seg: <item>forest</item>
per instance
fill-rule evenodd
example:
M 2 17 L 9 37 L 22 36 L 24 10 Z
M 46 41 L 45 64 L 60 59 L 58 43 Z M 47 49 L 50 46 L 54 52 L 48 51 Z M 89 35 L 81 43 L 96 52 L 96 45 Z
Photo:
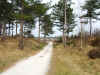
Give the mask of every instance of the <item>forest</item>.
M 55 2 L 52 0 L 1 0 L 0 3 L 0 75 L 11 75 L 15 74 L 24 75 L 100 75 L 100 66 L 99 68 L 100 62 L 100 11 L 100 1 L 98 0 L 81 0 L 83 1 L 77 0 L 55 0 Z M 14 68 L 12 67 L 19 61 L 23 60 L 24 58 L 28 61 L 26 65 L 22 65 L 26 68 L 20 73 L 17 69 L 19 65 Z M 46 72 L 47 69 L 48 71 L 44 74 L 42 74 L 41 70 L 43 70 L 43 68 Z M 33 56 L 33 59 L 28 60 L 28 58 Z M 30 65 L 31 69 L 27 68 L 27 66 L 29 67 Z M 42 66 L 48 64 L 50 64 L 47 66 Z M 41 60 L 42 57 L 45 60 Z M 35 69 L 37 65 L 38 69 Z M 21 64 L 25 64 L 24 60 L 23 63 Z M 47 67 L 50 66 L 49 70 Z M 35 55 L 37 55 L 36 57 L 35 59 Z M 31 64 L 34 63 L 34 65 Z M 46 70 L 44 68 L 45 67 L 46 69 Z

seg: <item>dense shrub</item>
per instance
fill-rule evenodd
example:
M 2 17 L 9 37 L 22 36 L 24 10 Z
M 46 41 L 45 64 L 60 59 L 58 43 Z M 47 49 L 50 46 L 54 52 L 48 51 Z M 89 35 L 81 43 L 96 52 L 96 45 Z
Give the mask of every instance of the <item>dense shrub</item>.
M 95 47 L 100 47 L 100 37 L 96 37 L 95 39 L 91 41 L 91 45 Z
M 94 49 L 88 52 L 88 54 L 89 58 L 93 59 L 100 58 L 100 49 Z
M 56 43 L 57 42 L 58 43 L 62 43 L 63 39 L 62 41 L 62 37 L 57 37 Z

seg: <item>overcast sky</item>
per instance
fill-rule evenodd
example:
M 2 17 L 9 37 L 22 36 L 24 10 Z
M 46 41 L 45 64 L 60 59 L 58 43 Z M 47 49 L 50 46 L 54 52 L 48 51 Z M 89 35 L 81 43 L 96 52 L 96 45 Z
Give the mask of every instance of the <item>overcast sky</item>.
M 72 5 L 72 7 L 74 10 L 74 14 L 78 16 L 77 17 L 81 15 L 83 15 L 81 14 L 85 12 L 82 12 L 80 6 L 84 5 L 85 1 L 86 0 L 73 0 L 71 1 L 75 3 Z M 77 24 L 77 25 L 74 30 L 75 31 L 70 34 L 72 35 L 73 34 L 77 34 L 80 30 L 80 22 L 79 18 L 76 18 Z M 53 30 L 56 32 L 51 36 L 59 36 L 63 34 L 59 31 L 58 32 L 58 28 L 56 26 Z M 52 1 L 52 5 L 53 5 L 59 1 L 60 0 L 43 0 L 44 4 L 45 3 Z M 95 30 L 95 28 L 100 28 L 99 23 L 100 25 L 100 22 L 98 21 L 96 22 L 95 22 L 93 26 Z M 38 24 L 36 25 L 37 27 L 36 28 L 32 33 L 36 35 L 34 36 L 38 36 Z M 85 26 L 84 29 L 88 31 L 89 29 L 89 25 L 83 25 Z

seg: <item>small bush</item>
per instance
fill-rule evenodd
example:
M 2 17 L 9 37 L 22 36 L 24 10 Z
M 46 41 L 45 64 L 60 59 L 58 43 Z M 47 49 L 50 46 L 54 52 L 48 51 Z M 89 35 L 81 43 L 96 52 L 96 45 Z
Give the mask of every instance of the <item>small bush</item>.
M 93 59 L 100 58 L 100 49 L 94 49 L 88 52 L 88 54 L 89 58 Z
M 100 36 L 96 36 L 95 39 L 91 40 L 91 43 L 90 44 L 95 47 L 99 47 L 100 45 Z
M 74 41 L 75 40 L 69 40 L 71 41 L 67 41 L 67 45 L 69 45 L 75 47 L 76 45 Z
M 62 43 L 63 39 L 62 41 L 62 37 L 58 37 L 56 41 L 58 43 Z

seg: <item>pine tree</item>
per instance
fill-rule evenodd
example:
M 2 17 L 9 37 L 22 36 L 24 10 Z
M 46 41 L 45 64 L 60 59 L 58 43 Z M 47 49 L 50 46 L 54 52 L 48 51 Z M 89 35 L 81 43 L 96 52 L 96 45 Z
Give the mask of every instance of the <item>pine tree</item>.
M 47 4 L 43 3 L 42 3 L 39 1 L 38 0 L 35 4 L 35 8 L 34 9 L 35 11 L 34 12 L 37 17 L 38 17 L 39 29 L 39 36 L 38 34 L 40 40 L 40 38 L 41 26 L 42 24 L 41 23 L 42 21 L 41 20 L 44 15 L 48 13 L 47 12 L 49 8 L 49 6 Z
M 82 8 L 84 8 L 82 9 L 88 12 L 81 17 L 85 17 L 89 19 L 90 29 L 90 36 L 92 36 L 92 19 L 99 19 L 98 16 L 99 14 L 100 16 L 100 14 L 95 11 L 100 8 L 100 1 L 98 0 L 87 0 L 85 4 Z
M 58 4 L 55 5 L 53 11 L 53 12 L 55 23 L 59 28 L 59 30 L 63 32 L 63 39 L 64 39 L 65 28 L 64 24 L 65 26 L 65 21 L 66 23 L 66 29 L 67 27 L 66 34 L 69 34 L 69 32 L 73 32 L 72 31 L 75 26 L 75 23 L 74 18 L 73 9 L 71 8 L 71 4 L 68 4 L 69 1 L 68 0 L 65 7 L 65 5 L 64 0 L 60 0 L 58 3 Z M 66 14 L 66 21 L 65 20 L 65 12 Z M 63 41 L 63 42 L 67 42 L 64 40 Z M 64 9 L 65 8 L 66 6 L 66 9 Z M 64 11 L 66 10 L 66 12 Z M 66 37 L 65 36 L 65 38 L 66 38 Z
M 2 35 L 3 33 L 2 38 L 3 41 L 5 39 L 6 31 L 7 27 L 6 29 L 7 26 L 6 25 L 9 21 L 13 21 L 14 19 L 13 13 L 14 13 L 13 9 L 13 5 L 6 0 L 2 0 L 1 2 L 0 0 L 0 24 L 2 28 L 0 29 L 3 29 Z
M 53 23 L 51 19 L 51 15 L 45 15 L 42 20 L 42 34 L 43 32 L 45 39 L 47 35 L 48 36 L 50 36 L 48 35 L 53 34 Z

